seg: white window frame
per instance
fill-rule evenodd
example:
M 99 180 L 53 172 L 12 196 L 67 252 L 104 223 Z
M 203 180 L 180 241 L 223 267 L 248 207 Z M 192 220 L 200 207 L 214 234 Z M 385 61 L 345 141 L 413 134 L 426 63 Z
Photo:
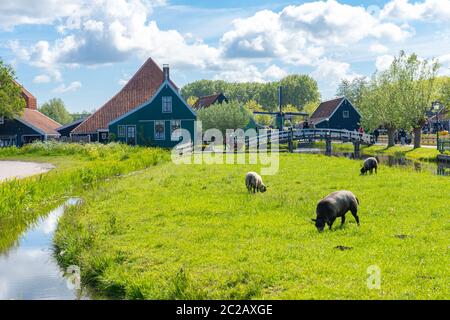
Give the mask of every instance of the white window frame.
M 162 113 L 172 113 L 172 96 L 163 96 L 162 99 Z
M 155 120 L 154 123 L 154 139 L 160 141 L 166 140 L 165 123 L 165 121 L 163 120 Z M 156 130 L 157 124 L 161 124 L 162 123 L 164 129 L 163 132 L 163 137 L 159 137 L 157 136 L 157 132 Z
M 4 116 L 0 116 L 0 125 L 3 125 L 5 121 L 4 120 Z
M 120 138 L 126 138 L 127 131 L 125 130 L 127 130 L 125 125 L 118 125 L 117 133 L 117 137 Z M 122 134 L 121 135 L 121 130 L 123 130 Z
M 346 119 L 350 118 L 349 111 L 348 110 L 344 110 L 343 113 L 343 118 Z
M 174 141 L 179 141 L 181 137 L 181 134 L 177 135 L 173 135 L 173 132 L 177 129 L 181 129 L 181 120 L 171 120 L 170 123 L 170 128 L 171 140 Z M 178 124 L 176 129 L 173 129 L 175 124 L 176 123 Z
M 128 143 L 128 139 L 130 138 L 134 138 L 134 142 L 136 146 L 137 142 L 137 130 L 136 125 L 126 125 L 126 135 L 125 142 Z M 134 136 L 132 137 L 129 136 L 129 128 L 133 128 Z

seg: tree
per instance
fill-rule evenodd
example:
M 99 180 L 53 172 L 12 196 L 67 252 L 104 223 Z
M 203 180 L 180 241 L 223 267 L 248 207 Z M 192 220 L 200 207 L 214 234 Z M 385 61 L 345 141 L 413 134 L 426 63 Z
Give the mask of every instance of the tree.
M 398 99 L 396 97 L 397 93 L 391 79 L 391 74 L 387 71 L 379 73 L 375 73 L 372 77 L 369 84 L 363 91 L 359 109 L 362 114 L 361 125 L 368 130 L 373 130 L 383 125 L 387 129 L 388 139 L 388 147 L 394 146 L 394 138 L 395 132 L 403 123 L 403 117 L 397 103 Z
M 338 87 L 336 95 L 340 97 L 344 96 L 349 99 L 349 100 L 354 106 L 358 108 L 361 104 L 363 96 L 363 93 L 368 84 L 367 77 L 359 77 L 350 81 L 346 79 L 342 80 Z
M 73 121 L 73 117 L 72 116 L 67 110 L 62 100 L 58 98 L 53 98 L 47 102 L 42 105 L 39 109 L 40 113 L 41 112 L 50 118 L 61 124 L 67 124 Z
M 196 102 L 198 99 L 198 97 L 194 96 L 189 96 L 186 101 L 188 104 L 188 105 L 192 107 Z
M 291 105 L 296 107 L 296 109 L 300 111 L 304 109 L 304 106 L 310 102 L 318 102 L 320 99 L 320 94 L 318 88 L 317 82 L 312 78 L 308 75 L 289 75 L 281 80 L 279 84 L 283 87 L 283 105 Z
M 285 105 L 290 104 L 295 106 L 298 110 L 302 110 L 304 106 L 310 102 L 318 102 L 320 98 L 318 87 L 316 81 L 308 75 L 290 75 L 280 81 L 263 83 L 253 82 L 240 83 L 234 82 L 227 82 L 220 80 L 201 80 L 188 84 L 181 89 L 182 96 L 186 99 L 191 96 L 199 97 L 221 92 L 225 94 L 229 100 L 234 100 L 244 104 L 252 100 L 256 101 L 266 111 L 275 111 L 278 107 L 278 86 L 282 85 L 284 87 L 283 94 L 283 100 Z
M 427 121 L 427 117 L 426 112 L 430 109 L 435 80 L 439 67 L 439 63 L 435 61 L 420 60 L 416 54 L 406 55 L 405 51 L 401 51 L 398 57 L 395 58 L 389 70 L 393 81 L 395 90 L 398 92 L 397 99 L 397 103 L 405 118 L 405 128 L 412 128 L 414 135 L 414 148 L 419 148 L 421 145 L 421 137 L 422 129 Z
M 207 108 L 202 109 L 197 112 L 198 120 L 202 121 L 203 130 L 214 129 L 220 130 L 225 137 L 226 133 L 226 129 L 235 129 L 244 128 L 249 122 L 251 116 L 249 112 L 236 101 L 230 101 L 229 103 L 215 104 Z
M 15 80 L 15 73 L 11 66 L 5 64 L 0 58 L 0 117 L 13 118 L 21 114 L 26 105 L 25 100 L 22 95 L 21 89 Z
M 273 117 L 270 115 L 256 114 L 258 115 L 253 115 L 255 121 L 259 124 L 264 126 L 268 126 L 272 124 L 273 122 Z M 244 106 L 248 111 L 251 115 L 254 111 L 264 111 L 263 107 L 260 105 L 254 100 L 249 100 Z

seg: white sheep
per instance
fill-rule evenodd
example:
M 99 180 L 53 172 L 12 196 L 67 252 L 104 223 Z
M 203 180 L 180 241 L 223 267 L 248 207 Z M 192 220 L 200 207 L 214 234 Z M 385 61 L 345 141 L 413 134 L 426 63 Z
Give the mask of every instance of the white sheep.
M 255 172 L 249 172 L 246 174 L 245 183 L 246 181 L 246 186 L 249 192 L 254 192 L 252 193 L 261 192 L 266 192 L 267 188 L 264 184 L 260 175 Z

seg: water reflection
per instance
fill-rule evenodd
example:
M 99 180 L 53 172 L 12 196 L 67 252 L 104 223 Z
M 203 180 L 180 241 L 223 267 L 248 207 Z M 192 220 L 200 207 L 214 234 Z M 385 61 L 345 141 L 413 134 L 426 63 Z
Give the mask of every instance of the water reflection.
M 64 204 L 51 212 L 45 217 L 39 220 L 37 224 L 29 229 L 21 238 L 16 245 L 7 252 L 0 255 L 0 299 L 80 299 L 87 298 L 85 294 L 79 290 L 71 288 L 53 256 L 52 239 L 57 226 L 59 217 L 63 214 L 67 205 L 74 205 L 80 200 L 74 199 L 70 199 Z
M 428 171 L 434 174 L 444 176 L 450 176 L 450 163 L 440 162 L 436 163 L 428 162 L 422 162 L 410 160 L 404 157 L 400 157 L 388 155 L 376 155 L 375 157 L 378 161 L 380 163 L 391 167 L 395 166 L 410 167 L 417 171 Z M 332 152 L 331 156 L 341 157 L 345 157 L 351 159 L 362 160 L 372 156 L 369 155 L 359 155 L 352 152 Z M 320 149 L 300 149 L 296 152 L 302 153 L 325 154 L 325 151 Z

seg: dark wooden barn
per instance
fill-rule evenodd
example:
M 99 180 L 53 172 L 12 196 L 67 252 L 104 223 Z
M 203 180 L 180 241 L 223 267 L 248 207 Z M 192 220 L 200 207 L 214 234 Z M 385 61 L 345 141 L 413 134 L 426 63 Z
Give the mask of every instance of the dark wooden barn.
M 317 128 L 346 129 L 350 131 L 359 130 L 361 117 L 359 112 L 346 97 L 341 97 L 328 101 L 322 102 L 311 116 L 309 121 Z
M 60 134 L 55 130 L 62 125 L 49 118 L 37 110 L 37 100 L 30 92 L 18 84 L 21 87 L 22 95 L 26 102 L 26 106 L 21 115 L 11 119 L 0 117 L 0 147 L 13 146 L 20 146 L 38 140 L 42 141 L 59 138 Z

